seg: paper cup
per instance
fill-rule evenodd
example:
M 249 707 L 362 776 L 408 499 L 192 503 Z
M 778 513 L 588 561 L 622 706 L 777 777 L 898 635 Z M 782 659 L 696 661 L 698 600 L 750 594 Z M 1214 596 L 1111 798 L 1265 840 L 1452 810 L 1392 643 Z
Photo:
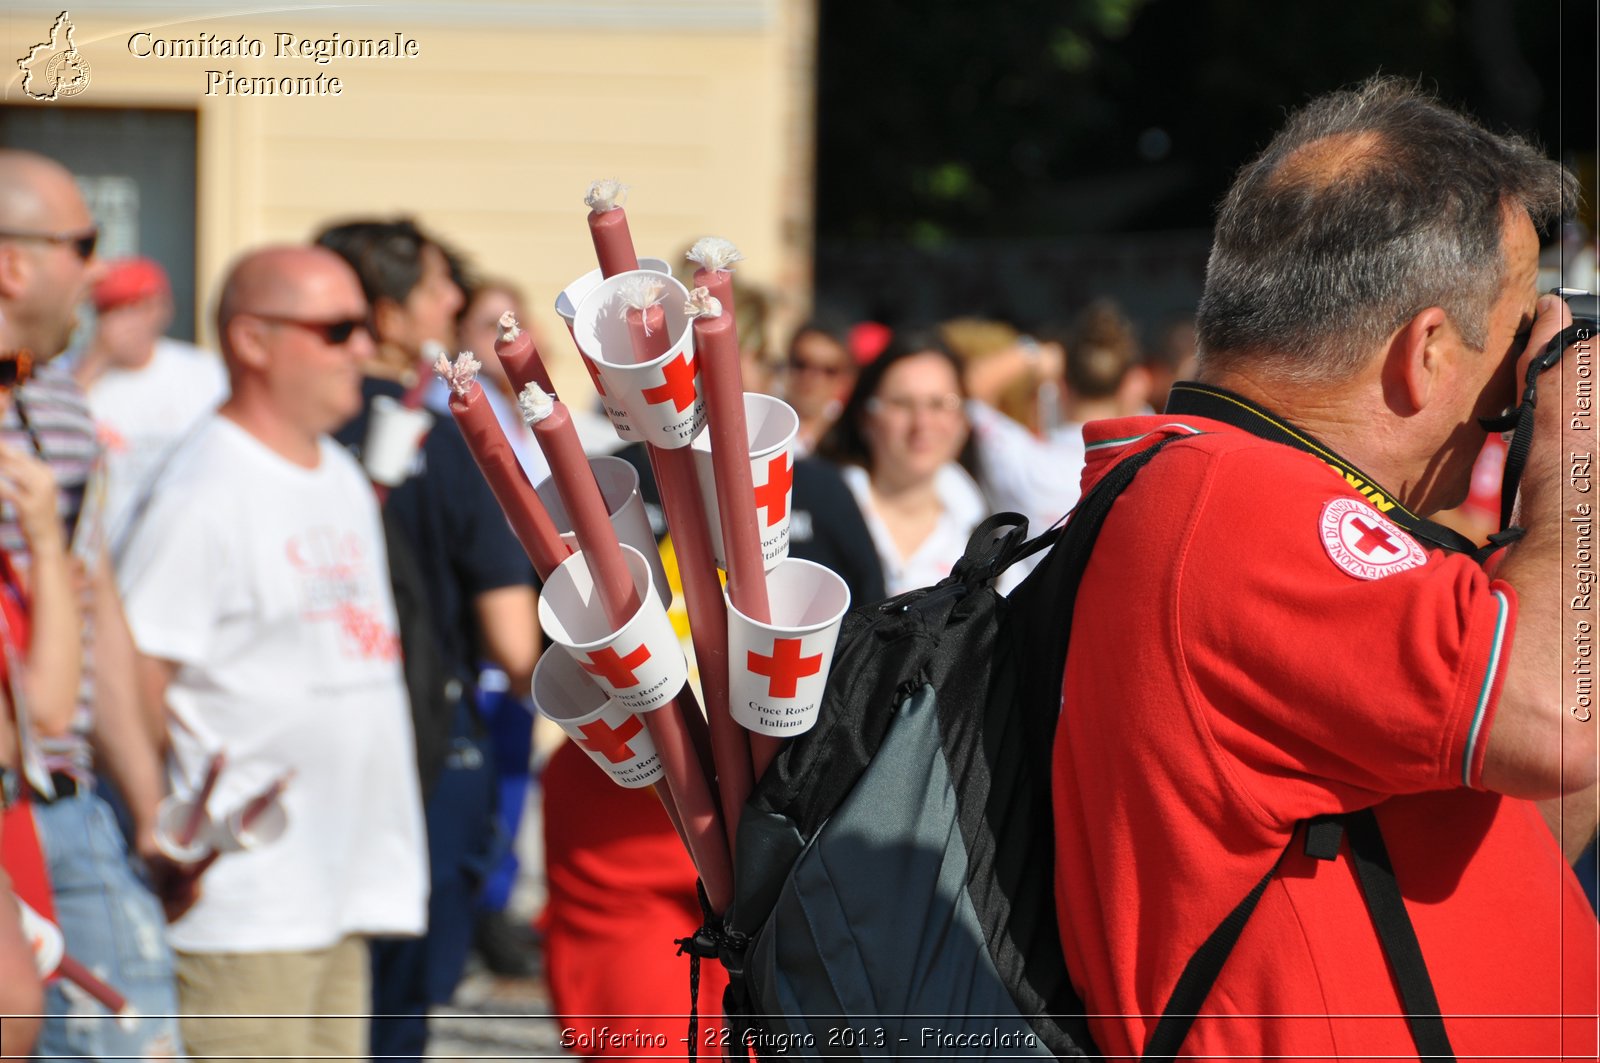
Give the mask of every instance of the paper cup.
M 629 271 L 604 280 L 585 296 L 574 319 L 573 334 L 582 354 L 596 365 L 605 387 L 605 405 L 620 435 L 670 449 L 688 446 L 705 424 L 705 404 L 699 383 L 699 365 L 693 347 L 693 330 L 684 309 L 688 301 L 687 288 L 669 276 L 660 278 L 667 288 L 662 304 L 668 347 L 666 354 L 645 362 L 636 362 L 626 317 L 628 308 L 620 296 L 621 287 L 641 275 L 659 276 L 649 271 Z M 622 410 L 625 421 L 619 424 L 612 411 L 613 404 Z
M 624 459 L 612 456 L 590 458 L 590 464 L 620 542 L 639 551 L 650 564 L 652 583 L 664 606 L 671 606 L 672 592 L 639 491 L 639 476 L 634 467 Z M 536 491 L 564 541 L 577 551 L 576 537 L 553 477 L 547 477 L 538 484 Z
M 604 280 L 603 272 L 597 268 L 570 283 L 555 299 L 555 310 L 571 331 L 578 307 L 586 296 Z M 670 276 L 672 271 L 669 262 L 656 258 L 639 258 L 640 269 Z
M 56 973 L 65 955 L 64 936 L 58 925 L 45 917 L 19 896 L 12 894 L 19 911 L 22 936 L 30 949 L 38 975 L 42 978 L 48 978 Z
M 763 394 L 745 393 L 743 397 L 758 526 L 765 569 L 769 572 L 788 556 L 795 442 L 799 423 L 797 414 L 786 402 Z M 728 569 L 714 481 L 710 434 L 706 432 L 693 443 L 702 496 L 708 516 L 715 560 L 720 568 Z
M 540 713 L 552 720 L 618 784 L 631 789 L 650 786 L 663 776 L 663 767 L 652 740 L 639 717 L 605 693 L 573 659 L 563 652 L 542 654 L 533 674 L 533 702 Z
M 637 549 L 624 545 L 623 550 L 642 606 L 616 632 L 611 629 L 583 553 L 572 554 L 551 574 L 540 596 L 538 608 L 542 628 L 608 695 L 632 712 L 647 712 L 664 706 L 679 693 L 687 680 L 687 666 L 681 646 L 659 598 L 655 595 L 647 562 Z
M 261 811 L 247 829 L 243 821 L 244 807 L 237 809 L 228 815 L 224 822 L 225 829 L 217 847 L 219 851 L 233 851 L 253 849 L 278 840 L 287 831 L 288 817 L 280 795 Z
M 790 736 L 807 731 L 816 721 L 842 619 L 850 604 L 848 586 L 834 571 L 812 562 L 789 557 L 766 575 L 773 622 L 765 625 L 742 614 L 728 601 L 730 693 L 731 711 L 736 721 L 753 732 L 779 737 Z
M 602 406 L 620 438 L 630 442 L 642 441 L 643 437 L 632 429 L 628 413 L 620 404 L 610 398 L 598 368 L 590 358 L 583 356 L 580 349 L 580 357 L 602 401 Z M 582 300 L 604 280 L 602 270 L 595 269 L 572 282 L 555 299 L 555 310 L 566 324 L 571 335 L 578 307 Z M 664 260 L 653 258 L 639 259 L 641 270 L 671 275 L 671 266 Z
M 177 864 L 193 864 L 206 857 L 213 850 L 212 838 L 215 833 L 215 825 L 208 817 L 204 818 L 189 845 L 180 845 L 178 838 L 194 807 L 194 802 L 173 794 L 166 797 L 158 804 L 155 828 L 155 843 L 162 854 Z
M 423 409 L 409 409 L 391 396 L 380 395 L 373 397 L 362 454 L 363 464 L 370 478 L 376 483 L 390 487 L 398 486 L 410 476 L 420 444 L 433 422 L 432 414 Z

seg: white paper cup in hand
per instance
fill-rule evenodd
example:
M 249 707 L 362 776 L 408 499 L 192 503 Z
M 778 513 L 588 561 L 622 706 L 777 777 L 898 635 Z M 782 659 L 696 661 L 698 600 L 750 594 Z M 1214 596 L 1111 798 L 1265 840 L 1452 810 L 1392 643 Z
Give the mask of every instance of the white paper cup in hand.
M 618 274 L 601 282 L 585 296 L 574 319 L 573 334 L 582 354 L 596 366 L 604 385 L 606 407 L 620 436 L 670 449 L 688 446 L 705 424 L 705 403 L 699 382 L 699 366 L 693 347 L 693 330 L 685 311 L 689 292 L 675 279 L 643 270 Z M 627 316 L 629 309 L 621 295 L 622 288 L 642 275 L 660 280 L 666 289 L 661 304 L 668 345 L 666 354 L 643 362 L 636 361 Z M 611 411 L 614 404 L 626 415 L 626 425 L 618 424 Z
M 761 393 L 744 393 L 743 400 L 757 523 L 765 570 L 770 571 L 788 556 L 795 443 L 799 424 L 798 415 L 786 402 Z M 703 433 L 693 444 L 703 503 L 707 512 L 716 564 L 724 570 L 728 569 L 715 486 L 710 433 Z
M 391 396 L 379 395 L 373 398 L 362 453 L 363 464 L 370 478 L 376 483 L 389 487 L 395 487 L 404 482 L 411 473 L 418 449 L 433 421 L 433 416 L 426 410 L 408 408 Z
M 559 725 L 563 731 L 621 786 L 632 789 L 651 785 L 661 779 L 664 770 L 653 742 L 639 717 L 605 693 L 569 655 L 560 652 L 541 655 L 533 675 L 533 701 L 539 712 Z
M 194 808 L 194 801 L 170 794 L 158 803 L 155 827 L 155 844 L 163 855 L 177 864 L 193 864 L 206 857 L 212 850 L 216 825 L 204 814 L 193 838 L 186 845 L 179 842 L 179 836 L 189 821 Z
M 730 708 L 737 723 L 753 732 L 778 737 L 792 736 L 808 730 L 816 721 L 841 623 L 851 601 L 845 581 L 826 566 L 790 557 L 765 575 L 773 622 L 763 624 L 741 613 L 728 601 Z
M 579 551 L 565 560 L 547 580 L 538 604 L 540 624 L 551 639 L 600 685 L 606 693 L 632 712 L 648 712 L 668 704 L 682 689 L 687 680 L 687 665 L 682 648 L 659 597 L 655 595 L 647 562 L 639 551 L 623 544 L 622 548 L 641 606 L 617 631 L 612 629 L 591 576 L 585 555 Z
M 289 819 L 280 794 L 263 809 L 247 827 L 243 822 L 244 807 L 235 810 L 224 819 L 224 842 L 218 845 L 219 851 L 233 851 L 254 849 L 280 839 L 287 830 Z
M 639 551 L 650 565 L 652 582 L 662 603 L 670 607 L 672 592 L 640 494 L 638 472 L 627 460 L 613 456 L 590 458 L 590 464 L 620 542 Z M 576 551 L 578 547 L 575 533 L 553 477 L 546 477 L 535 489 L 562 538 Z

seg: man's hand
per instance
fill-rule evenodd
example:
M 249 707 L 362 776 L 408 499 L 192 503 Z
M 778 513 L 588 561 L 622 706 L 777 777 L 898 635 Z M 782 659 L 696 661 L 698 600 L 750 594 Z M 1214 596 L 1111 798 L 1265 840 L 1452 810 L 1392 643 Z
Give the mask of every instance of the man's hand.
M 217 858 L 218 854 L 213 852 L 198 862 L 187 864 L 175 862 L 153 845 L 141 842 L 139 847 L 140 855 L 149 873 L 152 889 L 161 904 L 168 923 L 177 921 L 199 900 L 201 893 L 200 880 L 205 872 Z
M 16 448 L 0 443 L 0 498 L 15 508 L 19 526 L 33 554 L 40 554 L 64 547 L 64 530 L 58 510 L 58 499 L 55 479 L 48 465 L 34 456 Z

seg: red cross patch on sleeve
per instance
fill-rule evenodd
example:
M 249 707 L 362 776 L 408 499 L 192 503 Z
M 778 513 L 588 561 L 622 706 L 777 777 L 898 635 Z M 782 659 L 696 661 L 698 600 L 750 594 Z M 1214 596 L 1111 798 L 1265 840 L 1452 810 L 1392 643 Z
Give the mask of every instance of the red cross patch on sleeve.
M 1427 562 L 1426 553 L 1417 542 L 1367 504 L 1357 499 L 1342 497 L 1329 500 L 1322 509 L 1319 530 L 1320 538 L 1330 558 L 1337 567 L 1359 579 L 1374 580 L 1421 566 Z

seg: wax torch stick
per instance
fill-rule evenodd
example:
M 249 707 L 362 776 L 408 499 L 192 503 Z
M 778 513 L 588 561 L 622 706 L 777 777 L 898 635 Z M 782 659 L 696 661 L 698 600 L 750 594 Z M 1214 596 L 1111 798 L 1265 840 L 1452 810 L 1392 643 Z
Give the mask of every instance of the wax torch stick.
M 537 384 L 541 390 L 553 394 L 555 390 L 532 336 L 527 330 L 520 327 L 513 311 L 507 310 L 498 321 L 501 331 L 494 342 L 495 352 L 512 385 L 514 393 L 520 394 L 530 383 Z
M 476 378 L 481 365 L 470 353 L 462 352 L 454 363 L 442 356 L 433 368 L 449 384 L 452 393 L 448 405 L 474 458 L 542 581 L 546 579 L 571 552 L 533 489 Z
M 421 355 L 414 369 L 415 378 L 401 397 L 401 405 L 409 409 L 418 409 L 422 407 L 427 388 L 431 380 L 430 369 L 439 357 L 447 356 L 446 348 L 437 341 L 432 339 L 423 341 L 421 348 Z
M 186 849 L 191 846 L 205 822 L 207 805 L 217 783 L 224 765 L 224 755 L 219 751 L 209 759 L 202 783 L 191 802 L 189 812 L 176 837 L 178 848 Z
M 555 482 L 612 631 L 620 629 L 642 606 L 606 507 L 565 405 L 552 399 L 535 385 L 530 385 L 519 395 L 519 406 L 549 464 Z M 680 701 L 676 698 L 663 707 L 640 714 L 660 754 L 670 795 L 714 907 L 721 912 L 731 899 L 732 877 L 722 818 L 709 790 L 705 769 L 697 754 Z
M 771 615 L 750 462 L 737 334 L 733 320 L 707 288 L 696 288 L 685 311 L 694 316 L 695 343 L 700 364 L 702 388 L 706 398 L 715 489 L 728 575 L 728 596 L 742 614 L 763 623 L 770 623 Z M 748 739 L 752 762 L 752 783 L 761 778 L 778 748 L 778 739 L 749 732 Z
M 686 256 L 700 267 L 693 275 L 693 288 L 707 288 L 711 296 L 719 302 L 723 315 L 733 318 L 735 313 L 734 303 L 732 266 L 743 258 L 737 247 L 728 240 L 716 237 L 705 237 L 695 242 Z
M 239 828 L 241 832 L 247 831 L 259 820 L 262 815 L 278 801 L 294 774 L 292 770 L 283 773 L 255 796 L 245 805 L 239 817 Z
M 735 845 L 739 817 L 752 786 L 748 741 L 729 711 L 727 620 L 694 458 L 690 447 L 668 448 L 646 446 L 676 555 L 709 723 L 712 757 L 717 772 L 718 790 L 730 846 Z M 671 343 L 660 301 L 665 286 L 653 277 L 641 276 L 624 284 L 618 294 L 628 308 L 625 312 L 634 359 L 641 363 L 656 360 L 669 352 Z
M 591 208 L 588 223 L 599 264 L 606 277 L 639 268 L 625 213 L 620 204 L 627 187 L 615 180 L 600 180 L 592 183 L 585 197 L 585 203 Z

